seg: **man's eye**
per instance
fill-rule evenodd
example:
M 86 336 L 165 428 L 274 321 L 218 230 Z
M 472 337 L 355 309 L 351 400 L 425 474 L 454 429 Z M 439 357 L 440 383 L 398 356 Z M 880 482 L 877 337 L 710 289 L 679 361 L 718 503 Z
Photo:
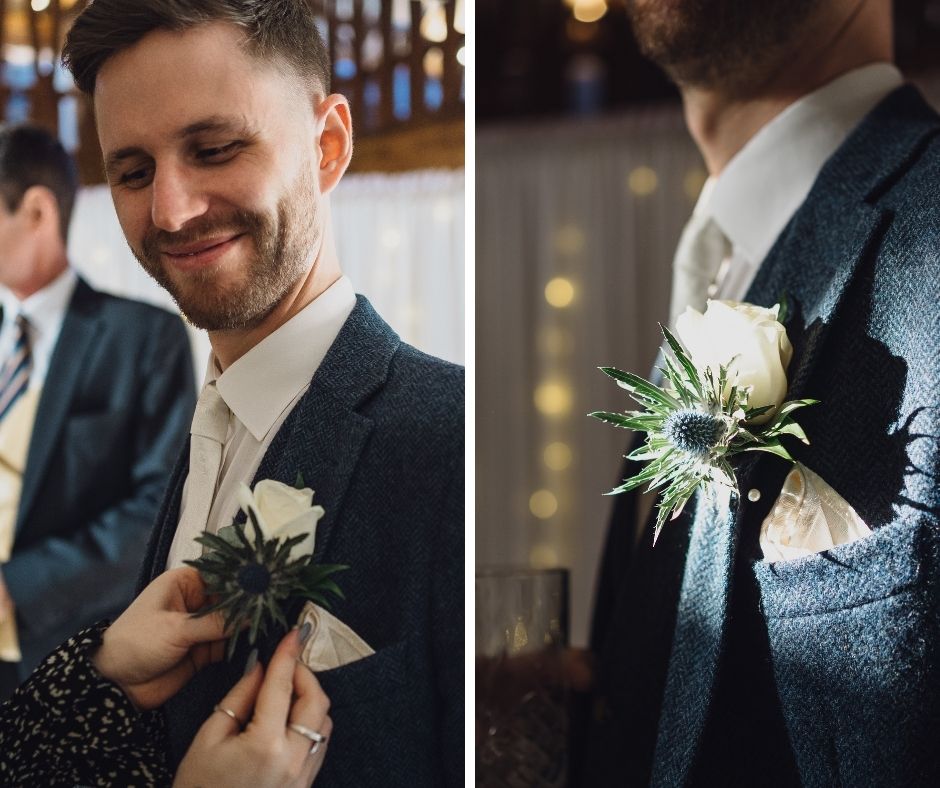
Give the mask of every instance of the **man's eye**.
M 196 155 L 199 160 L 214 163 L 226 161 L 234 155 L 241 143 L 237 140 L 221 146 L 214 146 L 202 148 L 197 151 Z
M 148 167 L 141 167 L 129 171 L 119 176 L 119 184 L 133 188 L 141 188 L 149 184 L 152 179 L 152 169 Z

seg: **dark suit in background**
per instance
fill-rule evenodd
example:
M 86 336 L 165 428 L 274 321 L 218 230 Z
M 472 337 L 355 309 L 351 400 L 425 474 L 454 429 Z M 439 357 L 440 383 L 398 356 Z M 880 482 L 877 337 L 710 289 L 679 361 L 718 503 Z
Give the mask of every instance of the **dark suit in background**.
M 96 292 L 79 278 L 67 310 L 38 405 L 25 471 L 11 558 L 1 569 L 15 606 L 23 661 L 14 669 L 8 664 L 0 695 L 6 698 L 47 653 L 77 630 L 103 618 L 113 618 L 129 603 L 151 528 L 174 461 L 187 436 L 196 396 L 188 335 L 179 316 L 145 304 Z
M 335 787 L 396 786 L 464 786 L 464 670 L 464 369 L 424 354 L 402 342 L 361 295 L 306 392 L 284 422 L 264 456 L 253 483 L 267 478 L 293 485 L 299 472 L 326 511 L 317 528 L 315 561 L 350 565 L 336 578 L 347 599 L 333 603 L 331 611 L 375 649 L 375 655 L 317 675 L 331 702 L 330 715 L 334 722 L 328 755 L 316 782 Z M 177 765 L 202 722 L 243 673 L 247 650 L 244 638 L 232 662 L 203 669 L 164 709 L 172 759 Z M 163 571 L 178 522 L 183 484 L 188 472 L 188 447 L 177 465 L 148 551 L 141 587 Z M 265 663 L 284 632 L 272 632 L 259 647 Z M 295 622 L 302 604 L 288 611 L 288 621 Z
M 634 548 L 636 501 L 632 494 L 618 498 L 602 562 L 592 638 L 600 672 L 590 722 L 584 732 L 586 755 L 577 768 L 582 786 L 629 785 L 855 785 L 926 786 L 940 783 L 940 420 L 940 120 L 912 87 L 896 90 L 867 117 L 825 165 L 812 190 L 767 257 L 744 300 L 770 307 L 785 293 L 795 308 L 787 327 L 795 348 L 787 398 L 813 397 L 822 403 L 798 414 L 813 444 L 792 446 L 794 455 L 826 480 L 875 531 L 870 537 L 796 562 L 760 564 L 758 530 L 780 489 L 789 466 L 775 457 L 761 455 L 737 468 L 742 500 L 732 502 L 730 519 L 692 501 L 680 519 L 667 524 L 655 549 L 648 531 Z M 756 503 L 743 495 L 753 488 L 762 494 Z

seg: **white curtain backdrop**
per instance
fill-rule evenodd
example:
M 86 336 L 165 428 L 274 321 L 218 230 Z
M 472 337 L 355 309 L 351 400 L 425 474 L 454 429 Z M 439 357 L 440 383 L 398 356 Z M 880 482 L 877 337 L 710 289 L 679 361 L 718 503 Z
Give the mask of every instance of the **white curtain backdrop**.
M 617 482 L 628 433 L 585 417 L 590 410 L 625 410 L 627 396 L 596 368 L 608 365 L 647 374 L 661 340 L 656 323 L 667 319 L 671 259 L 678 237 L 704 181 L 704 168 L 675 107 L 610 119 L 482 130 L 477 133 L 476 274 L 476 554 L 478 563 L 569 567 L 572 572 L 572 643 L 586 643 L 596 567 L 612 501 L 602 496 Z
M 339 257 L 357 292 L 363 293 L 404 340 L 427 352 L 462 364 L 464 360 L 464 171 L 421 171 L 402 174 L 347 174 L 331 199 Z M 171 298 L 144 273 L 129 250 L 117 220 L 108 187 L 98 186 L 80 190 L 70 229 L 69 256 L 74 267 L 98 289 L 175 309 Z M 197 381 L 202 381 L 209 347 L 205 333 L 191 328 Z

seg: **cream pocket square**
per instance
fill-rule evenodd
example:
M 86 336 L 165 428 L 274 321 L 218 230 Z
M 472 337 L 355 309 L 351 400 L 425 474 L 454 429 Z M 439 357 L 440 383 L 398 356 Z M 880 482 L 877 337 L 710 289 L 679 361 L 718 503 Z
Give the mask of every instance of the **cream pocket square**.
M 761 525 L 760 545 L 765 561 L 772 562 L 789 560 L 817 553 L 869 536 L 872 531 L 845 500 L 817 474 L 798 462 L 787 476 L 781 491 L 770 512 Z
M 314 672 L 329 670 L 351 663 L 375 653 L 373 649 L 347 625 L 325 610 L 312 602 L 307 602 L 300 614 L 298 625 L 311 624 L 311 634 L 301 654 L 301 660 Z

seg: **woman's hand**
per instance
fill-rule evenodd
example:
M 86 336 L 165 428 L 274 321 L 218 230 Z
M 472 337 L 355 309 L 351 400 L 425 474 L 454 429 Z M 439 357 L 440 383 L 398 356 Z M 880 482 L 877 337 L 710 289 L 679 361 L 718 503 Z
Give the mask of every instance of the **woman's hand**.
M 206 604 L 205 587 L 197 571 L 189 566 L 165 572 L 148 585 L 121 616 L 105 631 L 102 644 L 92 659 L 97 670 L 106 678 L 116 683 L 139 709 L 148 710 L 160 706 L 177 692 L 205 665 L 220 660 L 224 654 L 224 624 L 221 614 L 215 613 L 196 619 L 191 614 Z
M 265 672 L 258 663 L 248 671 L 219 704 L 219 708 L 229 711 L 240 721 L 248 721 L 243 731 L 239 722 L 217 709 L 201 727 L 180 766 L 173 785 L 179 788 L 192 788 L 196 786 L 225 786 L 229 788 L 308 788 L 322 765 L 333 723 L 328 715 L 329 701 L 312 672 L 298 660 L 302 646 L 301 634 L 293 629 L 280 643 Z M 315 752 L 311 752 L 313 741 L 289 727 L 290 723 L 323 735 L 324 739 Z

